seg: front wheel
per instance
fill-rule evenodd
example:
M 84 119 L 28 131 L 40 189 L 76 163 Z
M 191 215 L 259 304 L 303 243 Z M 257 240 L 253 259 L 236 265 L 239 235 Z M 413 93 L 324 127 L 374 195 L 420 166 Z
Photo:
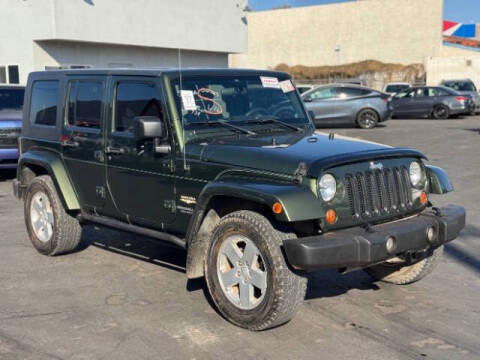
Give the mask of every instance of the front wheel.
M 377 280 L 378 280 L 398 285 L 405 285 L 413 283 L 423 278 L 432 272 L 439 262 L 442 256 L 443 250 L 443 245 L 435 250 L 431 249 L 426 258 L 415 263 L 411 264 L 406 263 L 402 258 L 395 258 L 381 264 L 365 269 L 368 274 Z
M 265 217 L 255 212 L 249 211 L 238 211 L 224 216 L 214 230 L 205 265 L 206 280 L 209 291 L 215 304 L 224 317 L 235 325 L 255 331 L 267 329 L 288 322 L 293 316 L 303 301 L 305 296 L 307 279 L 289 269 L 281 250 L 282 240 L 295 235 L 286 234 L 275 229 Z
M 366 109 L 362 110 L 358 113 L 356 121 L 359 127 L 363 129 L 371 129 L 375 127 L 379 121 L 379 116 L 375 110 L 371 109 Z

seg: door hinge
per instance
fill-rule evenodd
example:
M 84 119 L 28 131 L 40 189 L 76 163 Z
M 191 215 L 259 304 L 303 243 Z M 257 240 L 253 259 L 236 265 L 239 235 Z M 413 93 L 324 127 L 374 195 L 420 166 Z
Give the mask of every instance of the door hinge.
M 105 199 L 106 195 L 105 188 L 102 186 L 97 186 L 96 189 L 96 196 L 101 198 L 104 199 Z

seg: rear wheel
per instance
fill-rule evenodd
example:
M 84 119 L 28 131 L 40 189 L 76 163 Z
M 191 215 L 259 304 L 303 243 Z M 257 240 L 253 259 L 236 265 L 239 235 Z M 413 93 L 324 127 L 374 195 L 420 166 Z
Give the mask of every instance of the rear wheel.
M 364 109 L 359 112 L 357 116 L 357 120 L 356 121 L 359 127 L 363 129 L 370 129 L 375 127 L 379 121 L 379 116 L 375 110 L 371 109 Z
M 432 115 L 434 119 L 448 119 L 450 115 L 450 111 L 448 107 L 444 105 L 436 105 L 433 110 Z
M 395 258 L 384 263 L 365 269 L 368 274 L 377 280 L 399 285 L 405 285 L 413 283 L 423 278 L 432 272 L 433 270 L 438 264 L 442 256 L 443 250 L 443 245 L 435 250 L 431 250 L 426 258 L 415 263 L 411 264 L 406 263 L 402 258 Z
M 79 244 L 81 237 L 81 226 L 76 218 L 67 213 L 62 204 L 52 180 L 49 176 L 41 176 L 34 179 L 30 184 L 27 190 L 24 207 L 25 220 L 28 233 L 31 241 L 34 246 L 40 253 L 51 256 L 69 252 L 75 249 Z
M 252 330 L 262 330 L 277 326 L 289 321 L 302 303 L 305 295 L 307 279 L 291 271 L 286 263 L 281 248 L 282 240 L 293 236 L 274 229 L 271 224 L 263 215 L 250 211 L 238 211 L 227 215 L 221 220 L 214 230 L 205 265 L 206 280 L 210 294 L 218 309 L 226 319 L 238 326 Z

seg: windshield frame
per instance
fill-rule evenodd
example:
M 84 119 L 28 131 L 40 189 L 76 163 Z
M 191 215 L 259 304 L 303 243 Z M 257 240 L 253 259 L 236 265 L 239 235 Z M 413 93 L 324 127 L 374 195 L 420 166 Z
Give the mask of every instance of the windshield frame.
M 202 140 L 215 137 L 226 136 L 237 136 L 242 135 L 240 132 L 236 134 L 227 128 L 220 126 L 200 126 L 192 129 L 184 128 L 184 125 L 181 112 L 181 101 L 179 97 L 175 92 L 175 82 L 179 81 L 180 76 L 180 72 L 164 73 L 164 83 L 166 90 L 168 101 L 180 147 L 183 148 L 184 144 L 197 139 Z M 237 78 L 258 76 L 277 77 L 279 81 L 288 80 L 293 81 L 288 74 L 279 72 L 234 72 L 236 71 L 218 73 L 202 72 L 194 73 L 187 71 L 182 74 L 182 79 L 198 77 L 204 79 L 209 77 L 214 78 L 222 77 L 227 78 L 237 77 Z M 293 95 L 298 102 L 299 114 L 304 116 L 298 118 L 304 120 L 304 122 L 292 122 L 292 125 L 305 129 L 308 127 L 313 127 L 312 121 L 296 88 Z M 242 120 L 227 120 L 236 126 L 241 126 L 248 130 L 257 131 L 257 129 L 266 127 L 266 123 L 247 123 L 254 118 L 249 117 Z M 297 132 L 293 128 L 289 128 L 285 126 L 279 125 L 274 129 L 283 132 Z M 263 131 L 256 135 L 262 136 Z M 253 135 L 243 134 L 245 136 L 251 136 Z M 193 122 L 187 125 L 194 125 Z M 215 123 L 216 119 L 211 122 Z

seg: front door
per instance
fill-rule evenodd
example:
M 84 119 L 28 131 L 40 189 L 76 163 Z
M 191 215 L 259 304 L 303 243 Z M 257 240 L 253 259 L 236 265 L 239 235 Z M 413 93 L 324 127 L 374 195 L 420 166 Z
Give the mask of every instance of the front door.
M 112 77 L 111 82 L 111 87 L 112 108 L 109 125 L 107 131 L 108 136 L 105 150 L 107 167 L 107 183 L 117 210 L 130 221 L 140 225 L 163 229 L 170 223 L 174 221 L 176 209 L 175 203 L 173 166 L 174 162 L 171 154 L 155 154 L 153 147 L 153 141 L 137 143 L 133 133 L 134 118 L 138 116 L 154 116 L 166 122 L 165 129 L 169 129 L 165 108 L 166 110 L 162 87 L 158 78 L 132 77 Z M 171 132 L 167 141 L 171 141 Z
M 395 115 L 400 116 L 404 115 L 405 116 L 412 115 L 412 108 L 415 96 L 417 89 L 411 89 L 402 91 L 393 97 L 391 104 Z
M 328 124 L 335 123 L 336 119 L 338 115 L 336 109 L 338 102 L 336 97 L 337 93 L 335 87 L 321 87 L 309 93 L 308 97 L 311 101 L 306 103 L 306 107 L 309 112 L 313 113 L 314 117 L 314 121 L 316 125 L 324 125 Z
M 74 186 L 78 194 L 82 206 L 85 210 L 96 211 L 104 206 L 106 191 L 105 187 L 104 146 L 104 115 L 106 111 L 105 97 L 106 91 L 106 77 L 98 77 L 92 78 L 75 76 L 69 79 L 66 91 L 65 122 L 61 141 L 64 160 Z

